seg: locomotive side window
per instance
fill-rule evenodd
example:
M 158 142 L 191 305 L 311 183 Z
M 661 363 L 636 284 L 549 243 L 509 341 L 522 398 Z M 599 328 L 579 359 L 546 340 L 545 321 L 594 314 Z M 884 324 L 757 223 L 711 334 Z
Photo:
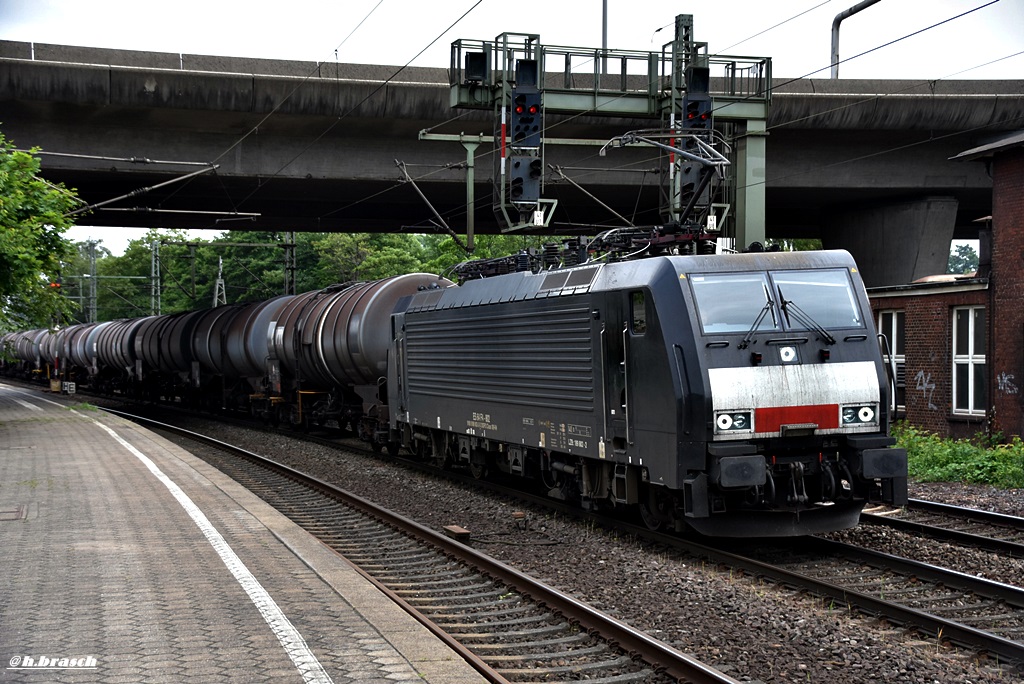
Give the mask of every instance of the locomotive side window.
M 777 330 L 777 325 L 767 280 L 764 273 L 723 273 L 693 275 L 688 278 L 692 285 L 703 330 L 706 334 L 747 332 L 754 328 L 758 330 Z M 766 307 L 771 315 L 766 315 Z
M 807 319 L 827 329 L 840 328 L 863 327 L 864 323 L 847 271 L 843 269 L 771 272 L 771 276 L 779 296 L 779 303 L 791 302 L 806 314 Z M 794 317 L 787 316 L 787 327 L 792 330 L 811 329 L 807 320 L 799 321 Z
M 634 335 L 643 335 L 646 331 L 646 317 L 645 294 L 641 291 L 631 293 L 631 330 Z

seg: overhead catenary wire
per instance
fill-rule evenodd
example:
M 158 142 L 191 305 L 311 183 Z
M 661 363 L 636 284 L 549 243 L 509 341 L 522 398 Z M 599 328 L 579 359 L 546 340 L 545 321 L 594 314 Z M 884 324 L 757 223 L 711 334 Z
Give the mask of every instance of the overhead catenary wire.
M 249 193 L 240 203 L 244 203 L 263 187 L 266 182 L 276 177 L 304 154 L 315 144 L 331 131 L 349 115 L 378 93 L 407 68 L 420 56 L 459 23 L 483 2 L 483 0 L 475 0 L 477 1 L 457 19 L 425 46 L 413 57 L 354 105 L 340 115 L 318 135 L 289 160 L 285 162 L 258 187 Z

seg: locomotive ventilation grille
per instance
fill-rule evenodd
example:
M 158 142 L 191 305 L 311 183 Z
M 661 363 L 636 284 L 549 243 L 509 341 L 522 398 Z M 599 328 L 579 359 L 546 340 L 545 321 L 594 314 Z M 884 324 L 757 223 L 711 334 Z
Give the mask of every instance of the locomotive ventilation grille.
M 434 310 L 432 318 L 411 315 L 406 318 L 407 387 L 410 395 L 496 402 L 535 407 L 593 412 L 595 396 L 590 312 L 588 307 L 567 307 L 563 304 L 543 302 L 529 312 L 498 307 L 455 309 L 443 314 Z

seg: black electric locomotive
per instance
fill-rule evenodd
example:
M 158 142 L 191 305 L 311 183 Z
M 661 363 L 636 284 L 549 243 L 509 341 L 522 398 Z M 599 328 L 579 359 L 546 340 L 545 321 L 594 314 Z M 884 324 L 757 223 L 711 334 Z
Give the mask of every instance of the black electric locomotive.
M 906 502 L 906 455 L 887 434 L 889 415 L 888 383 L 863 286 L 852 258 L 843 251 L 698 256 L 666 256 L 550 271 L 515 273 L 415 295 L 393 318 L 394 340 L 388 382 L 391 428 L 406 447 L 431 458 L 465 464 L 481 475 L 490 469 L 542 480 L 552 496 L 580 501 L 585 505 L 638 506 L 649 525 L 692 529 L 713 536 L 783 536 L 853 527 L 866 500 L 878 500 L 897 505 Z

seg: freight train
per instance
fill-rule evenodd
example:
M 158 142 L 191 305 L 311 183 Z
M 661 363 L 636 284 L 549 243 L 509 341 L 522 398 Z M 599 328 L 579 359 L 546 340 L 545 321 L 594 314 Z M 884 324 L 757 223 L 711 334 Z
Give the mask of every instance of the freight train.
M 6 372 L 76 381 L 103 391 L 144 399 L 172 401 L 210 409 L 243 409 L 272 422 L 299 428 L 350 429 L 379 450 L 404 450 L 439 467 L 465 468 L 479 478 L 496 475 L 521 479 L 553 496 L 591 508 L 635 510 L 650 527 L 729 537 L 791 536 L 853 527 L 868 500 L 902 506 L 907 496 L 907 454 L 889 437 L 890 385 L 862 281 L 852 258 L 843 251 L 706 254 L 696 249 L 685 255 L 663 254 L 642 259 L 579 260 L 573 266 L 537 267 L 526 257 L 503 262 L 505 273 L 477 266 L 463 269 L 459 285 L 432 274 L 413 274 L 207 310 L 9 334 L 0 339 L 14 361 L 5 362 Z

